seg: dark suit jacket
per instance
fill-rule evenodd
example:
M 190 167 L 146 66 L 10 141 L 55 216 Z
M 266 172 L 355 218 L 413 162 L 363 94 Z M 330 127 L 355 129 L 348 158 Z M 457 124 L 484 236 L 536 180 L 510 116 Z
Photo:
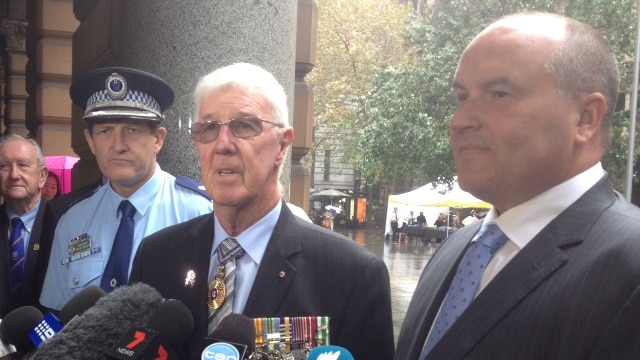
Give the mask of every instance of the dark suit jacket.
M 640 359 L 640 210 L 614 192 L 608 179 L 604 177 L 584 195 L 556 218 L 524 247 L 477 297 L 432 350 L 427 359 L 546 359 Z M 444 242 L 424 270 L 407 312 L 398 341 L 395 360 L 417 360 L 427 334 L 450 282 L 460 257 L 472 237 L 480 227 L 479 223 L 461 229 Z
M 389 275 L 385 263 L 373 254 L 347 238 L 296 217 L 283 203 L 281 214 L 268 245 L 243 313 L 249 317 L 330 316 L 330 343 L 347 348 L 356 359 L 379 360 L 393 359 L 394 344 L 390 297 Z M 199 359 L 205 344 L 203 340 L 207 332 L 207 303 L 209 261 L 214 235 L 214 215 L 205 215 L 160 231 L 146 238 L 140 246 L 133 265 L 130 282 L 142 281 L 154 287 L 166 298 L 179 299 L 190 308 L 195 320 L 195 328 L 188 345 L 189 359 Z M 192 269 L 196 271 L 196 278 L 194 287 L 185 286 L 186 273 Z
M 17 307 L 31 305 L 43 310 L 39 303 L 39 299 L 47 267 L 56 225 L 58 219 L 50 205 L 46 200 L 42 198 L 31 234 L 27 251 L 23 284 L 21 289 L 20 300 Z M 0 319 L 16 307 L 11 308 L 10 296 L 9 243 L 8 234 L 10 222 L 6 214 L 6 203 L 0 206 L 0 240 L 4 245 L 0 247 Z

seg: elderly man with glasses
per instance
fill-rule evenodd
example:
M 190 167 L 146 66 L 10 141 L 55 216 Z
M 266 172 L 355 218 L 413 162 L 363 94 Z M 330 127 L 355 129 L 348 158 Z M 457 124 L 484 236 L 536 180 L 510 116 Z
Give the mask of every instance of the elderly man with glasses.
M 292 350 L 327 343 L 317 335 L 328 330 L 328 343 L 348 348 L 356 359 L 385 360 L 393 358 L 394 346 L 388 271 L 383 261 L 351 240 L 294 216 L 283 200 L 279 177 L 295 133 L 289 123 L 286 93 L 272 74 L 255 65 L 240 63 L 219 69 L 203 77 L 195 88 L 195 122 L 191 129 L 199 156 L 203 183 L 214 202 L 214 213 L 166 229 L 146 238 L 141 245 L 134 261 L 131 281 L 142 281 L 158 289 L 163 297 L 177 299 L 191 308 L 195 321 L 194 333 L 185 348 L 177 350 L 191 359 L 198 359 L 210 340 L 205 339 L 227 313 L 241 313 L 253 319 L 328 318 L 328 329 L 316 323 L 300 326 L 294 322 L 288 325 L 284 321 L 270 333 L 271 340 Z

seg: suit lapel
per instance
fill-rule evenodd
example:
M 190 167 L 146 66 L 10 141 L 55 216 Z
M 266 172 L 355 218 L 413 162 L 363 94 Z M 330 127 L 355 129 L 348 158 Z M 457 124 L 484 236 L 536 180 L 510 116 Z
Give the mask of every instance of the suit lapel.
M 1 243 L 0 250 L 0 318 L 7 314 L 9 310 L 9 300 L 10 286 L 9 281 L 10 277 L 9 272 L 9 241 L 8 237 L 9 225 L 9 221 L 6 212 L 6 205 L 2 205 L 0 208 L 0 239 Z
M 300 235 L 297 225 L 297 221 L 283 201 L 280 215 L 262 260 L 244 310 L 244 314 L 250 317 L 259 317 L 265 314 L 276 314 L 280 308 L 287 292 L 296 275 L 296 270 L 289 260 L 290 257 L 301 251 Z
M 27 300 L 31 299 L 35 290 L 33 287 L 36 287 L 35 277 L 36 265 L 38 261 L 38 256 L 40 252 L 40 246 L 42 234 L 45 211 L 47 207 L 47 201 L 43 198 L 40 203 L 33 227 L 32 227 L 28 246 L 26 250 L 26 256 L 24 268 L 24 274 L 23 283 L 32 288 L 30 288 L 22 287 L 20 295 L 21 303 L 27 303 Z
M 402 358 L 416 359 L 418 358 L 425 340 L 442 301 L 451 281 L 460 257 L 470 240 L 479 228 L 479 223 L 461 229 L 451 237 L 446 239 L 440 246 L 424 270 L 418 283 L 407 312 L 405 319 L 417 319 L 417 321 L 404 321 L 397 347 L 400 353 L 410 348 L 412 352 Z M 429 269 L 439 269 L 433 272 Z
M 193 311 L 195 329 L 203 329 L 202 333 L 206 334 L 207 330 L 208 308 L 207 310 L 208 280 L 210 257 L 214 236 L 214 218 L 212 213 L 211 215 L 202 217 L 201 221 L 196 222 L 188 229 L 184 239 L 182 240 L 184 244 L 193 244 L 191 258 L 193 261 L 193 267 L 190 266 L 178 275 L 182 276 L 175 282 L 180 282 L 177 286 L 184 289 L 182 301 Z M 196 271 L 196 286 L 192 287 L 185 286 L 183 278 L 190 269 Z
M 492 281 L 453 325 L 431 352 L 428 359 L 437 359 L 441 358 L 460 359 L 467 353 L 496 325 L 525 298 L 543 283 L 554 275 L 569 259 L 563 249 L 572 246 L 579 246 L 587 235 L 591 225 L 603 211 L 614 203 L 614 198 L 610 183 L 607 178 L 603 178 L 582 197 L 562 213 L 528 243 Z

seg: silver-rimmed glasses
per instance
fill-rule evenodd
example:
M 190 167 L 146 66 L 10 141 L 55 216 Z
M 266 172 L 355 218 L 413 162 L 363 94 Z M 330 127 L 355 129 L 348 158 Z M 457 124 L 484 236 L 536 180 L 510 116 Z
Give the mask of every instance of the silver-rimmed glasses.
M 235 137 L 240 138 L 248 138 L 260 135 L 263 131 L 262 123 L 268 123 L 278 127 L 283 125 L 259 118 L 255 116 L 247 116 L 231 119 L 227 122 L 213 121 L 214 120 L 196 122 L 192 124 L 191 131 L 192 136 L 195 141 L 205 143 L 215 141 L 217 138 L 223 125 L 227 125 Z

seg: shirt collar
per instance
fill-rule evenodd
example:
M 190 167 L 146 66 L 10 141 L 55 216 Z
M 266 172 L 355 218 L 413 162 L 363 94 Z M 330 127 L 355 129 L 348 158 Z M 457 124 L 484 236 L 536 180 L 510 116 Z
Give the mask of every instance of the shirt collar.
M 39 208 L 41 204 L 42 200 L 40 200 L 35 207 L 20 217 L 7 206 L 6 211 L 9 221 L 15 217 L 19 217 L 22 221 L 24 226 L 22 227 L 30 234 L 35 222 L 37 216 Z
M 250 227 L 238 235 L 234 237 L 242 247 L 247 255 L 257 264 L 261 264 L 260 263 L 281 213 L 282 202 L 280 200 L 274 208 L 261 219 Z M 219 244 L 230 236 L 224 229 L 220 223 L 214 211 L 214 242 L 211 255 L 213 256 Z
M 144 217 L 149 210 L 153 202 L 153 200 L 160 188 L 162 183 L 161 168 L 156 162 L 156 167 L 154 173 L 150 179 L 144 184 L 133 194 L 128 199 L 140 215 Z M 118 217 L 118 208 L 121 201 L 126 199 L 113 190 L 113 189 L 109 184 L 108 191 L 113 202 L 116 203 L 115 210 L 115 216 Z
M 495 222 L 511 241 L 521 249 L 554 219 L 575 202 L 600 180 L 605 173 L 600 162 L 592 167 L 564 182 L 555 186 L 540 194 L 520 204 L 498 216 L 494 207 L 487 214 L 483 223 Z

